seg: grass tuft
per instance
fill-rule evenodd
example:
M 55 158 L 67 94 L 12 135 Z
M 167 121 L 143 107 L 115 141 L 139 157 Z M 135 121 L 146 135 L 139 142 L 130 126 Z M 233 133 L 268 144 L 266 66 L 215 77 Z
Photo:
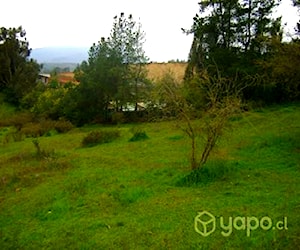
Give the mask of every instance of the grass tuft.
M 118 190 L 116 190 L 113 192 L 112 193 L 112 197 L 113 195 L 114 199 L 121 203 L 123 205 L 128 205 L 136 202 L 150 196 L 150 194 L 148 190 L 144 188 L 138 187 L 133 187 L 125 188 L 127 187 L 123 187 Z
M 133 130 L 131 131 L 133 135 L 129 140 L 131 142 L 143 141 L 144 140 L 149 139 L 149 138 L 145 131 L 140 128 L 133 128 L 135 129 L 131 129 Z
M 226 161 L 221 160 L 217 160 L 215 161 L 211 161 L 206 164 L 201 168 L 196 169 L 194 170 L 190 173 L 182 178 L 177 182 L 177 186 L 191 186 L 207 184 L 213 182 L 222 180 L 226 180 L 227 178 L 228 177 L 232 175 L 233 171 L 232 167 L 229 167 Z

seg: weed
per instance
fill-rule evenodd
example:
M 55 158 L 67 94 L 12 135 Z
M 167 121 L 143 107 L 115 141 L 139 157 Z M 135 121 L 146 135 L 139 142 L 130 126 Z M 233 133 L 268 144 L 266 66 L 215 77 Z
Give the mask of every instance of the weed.
M 129 205 L 129 204 L 137 202 L 139 200 L 149 196 L 149 191 L 148 191 L 145 189 L 140 187 L 136 187 L 126 188 L 124 187 L 117 191 L 118 190 L 116 190 L 112 192 L 112 196 L 113 196 L 115 200 L 119 201 L 122 205 Z
M 111 142 L 120 137 L 120 131 L 118 130 L 101 130 L 99 131 L 93 131 L 88 134 L 82 141 L 82 146 L 89 147 L 94 146 L 98 144 L 108 143 Z
M 144 140 L 149 139 L 149 138 L 145 131 L 140 128 L 135 128 L 133 129 L 132 130 L 133 136 L 128 140 L 131 142 L 141 141 Z
M 171 136 L 167 138 L 171 141 L 175 141 L 182 140 L 184 138 L 183 135 L 173 135 L 175 136 Z
M 12 140 L 14 142 L 19 142 L 24 140 L 24 134 L 20 131 L 13 131 L 15 132 L 11 132 L 7 134 L 6 135 L 4 139 L 4 142 L 5 144 L 11 141 Z
M 36 157 L 40 159 L 47 159 L 45 160 L 52 158 L 53 158 L 54 154 L 54 150 L 50 150 L 42 149 L 38 140 L 39 139 L 36 139 L 32 140 L 32 142 L 36 150 Z
M 176 184 L 179 186 L 189 186 L 205 184 L 224 179 L 230 174 L 228 173 L 232 173 L 232 169 L 227 165 L 225 161 L 217 160 L 219 161 L 213 161 L 208 163 L 201 168 L 198 168 L 194 170 L 187 175 L 180 179 Z

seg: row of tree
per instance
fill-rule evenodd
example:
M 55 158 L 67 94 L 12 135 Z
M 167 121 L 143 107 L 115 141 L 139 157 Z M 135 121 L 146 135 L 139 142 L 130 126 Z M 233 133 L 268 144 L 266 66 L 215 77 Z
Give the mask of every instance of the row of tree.
M 299 71 L 296 65 L 299 65 L 299 39 L 294 39 L 290 42 L 282 42 L 283 32 L 281 21 L 281 17 L 274 19 L 272 15 L 275 7 L 279 6 L 280 0 L 270 0 L 266 1 L 252 0 L 207 0 L 199 2 L 200 12 L 194 18 L 194 23 L 192 29 L 184 31 L 187 33 L 192 33 L 194 37 L 189 56 L 189 62 L 185 77 L 188 83 L 194 76 L 206 73 L 213 76 L 220 72 L 225 78 L 234 79 L 248 87 L 244 89 L 243 93 L 244 99 L 257 101 L 260 100 L 268 103 L 295 100 L 299 99 L 300 90 L 299 89 Z M 299 1 L 294 1 L 295 5 L 299 5 Z
M 300 92 L 299 88 L 300 74 L 297 66 L 300 62 L 300 43 L 297 38 L 287 42 L 282 42 L 282 32 L 281 17 L 274 19 L 272 15 L 274 8 L 281 2 L 277 0 L 260 1 L 255 0 L 204 0 L 199 2 L 199 12 L 194 18 L 192 28 L 183 31 L 194 36 L 189 56 L 184 82 L 186 98 L 191 106 L 200 109 L 208 105 L 207 86 L 202 86 L 206 79 L 224 79 L 237 89 L 241 90 L 243 99 L 268 103 L 299 100 Z M 30 52 L 23 28 L 0 29 L 0 91 L 5 94 L 7 100 L 17 105 L 21 105 L 39 114 L 47 114 L 53 118 L 64 117 L 78 124 L 88 123 L 96 119 L 103 121 L 110 121 L 112 113 L 128 110 L 129 106 L 134 106 L 134 110 L 138 111 L 138 103 L 147 103 L 149 107 L 156 107 L 156 110 L 163 109 L 166 104 L 165 100 L 152 92 L 158 84 L 152 84 L 147 78 L 147 73 L 144 67 L 148 60 L 143 49 L 145 34 L 140 23 L 135 22 L 132 15 L 126 16 L 122 13 L 114 18 L 111 34 L 108 38 L 101 38 L 99 42 L 92 45 L 89 51 L 89 59 L 81 64 L 75 71 L 75 75 L 80 84 L 76 86 L 69 85 L 60 89 L 56 86 L 45 87 L 37 85 L 36 79 L 40 68 L 36 62 L 28 59 Z M 296 7 L 300 5 L 299 0 L 293 0 Z

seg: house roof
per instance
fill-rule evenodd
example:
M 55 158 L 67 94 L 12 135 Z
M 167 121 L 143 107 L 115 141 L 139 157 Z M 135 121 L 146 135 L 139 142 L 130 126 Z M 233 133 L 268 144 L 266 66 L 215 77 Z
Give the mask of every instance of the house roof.
M 52 76 L 49 74 L 44 74 L 40 73 L 39 76 L 41 77 L 50 78 Z

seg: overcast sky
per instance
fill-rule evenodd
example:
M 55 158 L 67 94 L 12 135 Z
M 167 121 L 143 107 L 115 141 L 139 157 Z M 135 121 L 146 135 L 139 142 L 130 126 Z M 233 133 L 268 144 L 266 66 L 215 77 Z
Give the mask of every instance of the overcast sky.
M 187 36 L 181 32 L 181 28 L 190 28 L 193 22 L 193 18 L 198 11 L 198 0 L 109 0 L 105 1 L 95 0 L 6 0 L 1 2 L 0 26 L 8 27 L 17 27 L 21 25 L 26 31 L 26 36 L 31 48 L 37 48 L 55 46 L 89 47 L 103 37 L 108 37 L 113 23 L 113 17 L 123 12 L 127 15 L 133 14 L 134 20 L 138 21 L 142 24 L 142 28 L 146 34 L 146 42 L 144 46 L 145 52 L 151 61 L 167 61 L 173 59 L 187 59 L 192 40 L 192 36 Z M 283 4 L 280 14 L 283 14 L 283 21 L 288 23 L 292 28 L 298 19 L 296 9 L 291 7 L 291 0 L 282 0 Z

